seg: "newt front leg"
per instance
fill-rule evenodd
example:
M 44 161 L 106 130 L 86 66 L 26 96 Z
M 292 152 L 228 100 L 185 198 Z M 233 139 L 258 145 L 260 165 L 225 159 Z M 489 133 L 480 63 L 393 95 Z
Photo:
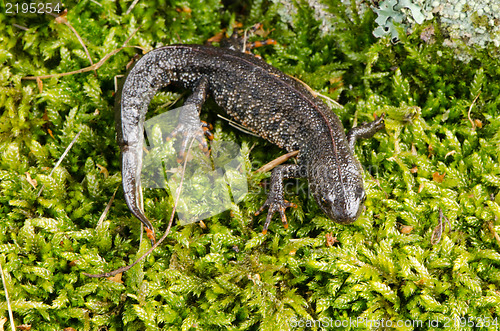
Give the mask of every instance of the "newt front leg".
M 202 107 L 206 99 L 208 90 L 208 80 L 203 76 L 197 83 L 191 95 L 186 100 L 180 111 L 177 126 L 168 136 L 167 140 L 178 135 L 182 135 L 180 148 L 178 154 L 178 162 L 181 163 L 185 158 L 189 144 L 192 138 L 197 140 L 202 150 L 206 153 L 208 153 L 208 145 L 205 136 L 209 137 L 212 135 L 208 124 L 202 122 L 199 116 Z
M 356 127 L 351 128 L 351 129 L 347 134 L 347 138 L 348 144 L 352 151 L 354 151 L 354 147 L 357 140 L 370 138 L 377 132 L 384 128 L 385 126 L 384 118 L 385 116 L 383 113 L 380 117 L 376 117 L 374 121 L 366 123 Z

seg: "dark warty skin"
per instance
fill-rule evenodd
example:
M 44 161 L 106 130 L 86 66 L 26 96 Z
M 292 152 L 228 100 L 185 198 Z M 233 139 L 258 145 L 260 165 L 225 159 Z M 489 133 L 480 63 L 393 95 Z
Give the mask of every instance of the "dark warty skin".
M 353 153 L 356 139 L 368 138 L 384 127 L 383 115 L 374 121 L 351 129 L 346 135 L 342 124 L 336 115 L 320 99 L 315 97 L 300 83 L 254 56 L 229 49 L 197 45 L 172 45 L 153 50 L 140 59 L 127 76 L 121 94 L 117 115 L 118 140 L 122 153 L 122 180 L 126 203 L 133 214 L 145 225 L 154 239 L 153 227 L 139 206 L 141 198 L 140 176 L 142 163 L 143 130 L 145 117 L 149 103 L 158 90 L 171 84 L 193 91 L 192 95 L 185 101 L 185 113 L 181 114 L 187 130 L 199 130 L 189 127 L 190 119 L 196 119 L 208 94 L 236 121 L 251 131 L 288 151 L 299 151 L 297 164 L 287 164 L 278 166 L 272 170 L 270 192 L 262 208 L 270 207 L 263 230 L 265 234 L 273 214 L 278 211 L 286 227 L 285 209 L 293 205 L 283 199 L 283 179 L 307 177 L 311 192 L 320 207 L 329 218 L 341 224 L 349 224 L 355 221 L 361 213 L 366 196 L 363 184 L 361 167 Z

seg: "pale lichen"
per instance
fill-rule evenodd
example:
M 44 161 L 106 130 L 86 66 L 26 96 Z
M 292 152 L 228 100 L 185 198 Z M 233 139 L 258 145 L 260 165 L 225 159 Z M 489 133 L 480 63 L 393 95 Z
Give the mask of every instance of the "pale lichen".
M 440 21 L 442 30 L 446 33 L 447 37 L 444 43 L 445 46 L 449 46 L 457 49 L 457 55 L 466 61 L 469 57 L 466 53 L 460 50 L 465 46 L 474 46 L 482 48 L 491 47 L 498 48 L 500 45 L 500 5 L 497 1 L 485 0 L 466 1 L 464 0 L 448 0 L 445 2 L 433 1 L 429 4 L 430 1 L 426 1 L 426 9 L 431 10 Z
M 485 48 L 491 46 L 498 48 L 500 44 L 500 5 L 497 1 L 485 0 L 476 0 L 472 1 L 460 0 L 448 0 L 444 1 L 430 0 L 385 0 L 380 3 L 378 8 L 373 8 L 379 17 L 375 21 L 380 25 L 373 33 L 378 37 L 389 33 L 393 38 L 397 36 L 397 31 L 394 27 L 393 21 L 399 23 L 408 31 L 414 30 L 417 24 L 422 24 L 424 20 L 436 19 L 445 38 L 443 45 L 457 49 L 456 56 L 463 60 L 468 60 L 470 57 L 465 49 L 467 47 L 474 47 Z M 404 9 L 411 8 L 410 12 Z M 411 3 L 413 7 L 408 4 Z
M 358 0 L 354 2 L 356 8 L 352 8 L 352 1 L 339 0 L 346 8 L 346 13 L 352 17 L 352 10 L 362 13 L 369 8 L 377 14 L 375 21 L 378 25 L 373 32 L 374 36 L 379 37 L 390 36 L 395 42 L 399 37 L 398 25 L 407 33 L 414 31 L 419 25 L 435 20 L 444 37 L 443 46 L 456 49 L 456 57 L 467 62 L 470 58 L 468 47 L 493 48 L 492 55 L 499 57 L 500 37 L 500 3 L 496 0 L 475 0 L 471 1 L 461 0 L 384 0 L 377 3 L 371 1 L 369 5 L 364 1 Z M 307 0 L 308 5 L 314 10 L 315 18 L 322 22 L 321 29 L 323 33 L 332 32 L 335 28 L 335 16 L 325 11 L 325 5 L 319 0 Z

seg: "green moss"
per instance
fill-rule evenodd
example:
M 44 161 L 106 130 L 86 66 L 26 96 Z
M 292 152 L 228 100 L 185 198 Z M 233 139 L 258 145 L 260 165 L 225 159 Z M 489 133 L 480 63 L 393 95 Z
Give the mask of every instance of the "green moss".
M 397 43 L 373 37 L 375 14 L 369 11 L 354 15 L 338 0 L 327 1 L 327 9 L 334 18 L 335 29 L 323 35 L 313 10 L 301 2 L 290 4 L 277 1 L 246 1 L 226 7 L 217 1 L 141 1 L 127 14 L 131 1 L 67 2 L 68 20 L 84 40 L 94 64 L 119 46 L 139 28 L 128 44 L 147 51 L 162 45 L 176 43 L 202 43 L 236 21 L 248 27 L 260 21 L 278 45 L 254 50 L 270 63 L 344 105 L 337 113 L 346 127 L 373 119 L 373 114 L 387 113 L 386 130 L 358 144 L 355 152 L 365 169 L 366 209 L 358 221 L 346 227 L 327 220 L 304 188 L 307 181 L 297 181 L 285 198 L 299 206 L 287 212 L 290 226 L 287 231 L 276 218 L 266 236 L 260 233 L 266 215 L 253 216 L 267 196 L 260 186 L 268 174 L 249 174 L 249 194 L 230 210 L 200 223 L 174 227 L 166 242 L 118 280 L 92 279 L 82 274 L 110 271 L 131 263 L 149 248 L 147 240 L 140 241 L 140 225 L 126 207 L 120 185 L 119 154 L 114 131 L 114 76 L 125 74 L 127 62 L 142 51 L 130 46 L 113 56 L 94 73 L 90 72 L 43 80 L 42 89 L 24 76 L 62 73 L 91 65 L 77 38 L 66 25 L 56 23 L 51 16 L 0 13 L 0 88 L 0 258 L 16 324 L 32 324 L 32 330 L 59 330 L 70 327 L 80 330 L 186 330 L 195 329 L 268 330 L 321 328 L 318 321 L 343 321 L 362 319 L 368 322 L 352 329 L 369 329 L 369 321 L 423 321 L 400 329 L 436 329 L 467 320 L 493 322 L 500 312 L 500 244 L 492 233 L 500 233 L 500 113 L 500 65 L 485 51 L 469 50 L 473 59 L 467 66 L 455 59 L 452 49 L 442 48 L 443 38 L 437 28 L 434 43 L 425 43 L 419 38 L 423 25 Z M 245 147 L 245 162 L 256 169 L 283 152 L 261 139 L 242 134 L 214 116 L 218 108 L 210 101 L 204 111 L 221 140 L 235 141 Z M 173 199 L 163 190 L 144 191 L 144 208 L 160 233 L 166 228 Z M 181 95 L 178 90 L 158 95 L 150 107 L 156 115 Z M 440 220 L 440 209 L 450 222 L 436 244 L 430 243 Z M 59 167 L 51 174 L 52 168 L 78 133 L 79 137 Z M 116 190 L 116 195 L 104 220 L 99 220 Z M 7 316 L 7 304 L 0 299 L 1 315 Z M 331 247 L 326 244 L 329 235 L 335 238 Z M 499 329 L 496 324 L 482 329 Z

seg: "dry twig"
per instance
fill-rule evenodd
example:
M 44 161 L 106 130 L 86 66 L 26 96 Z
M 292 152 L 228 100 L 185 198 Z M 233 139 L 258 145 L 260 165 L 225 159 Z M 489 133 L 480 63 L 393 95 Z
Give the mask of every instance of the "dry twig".
M 247 129 L 242 125 L 237 122 L 234 121 L 219 114 L 217 114 L 218 117 L 227 121 L 229 125 L 240 131 L 245 133 L 256 137 L 260 137 L 260 136 L 251 131 Z
M 55 18 L 56 23 L 63 24 L 70 28 L 70 29 L 75 35 L 82 46 L 91 65 L 93 65 L 93 61 L 83 40 L 76 30 L 71 24 L 68 20 L 66 16 L 67 14 L 67 8 L 63 13 Z M 97 74 L 96 71 L 95 74 Z
M 468 113 L 468 118 L 471 123 L 473 130 L 475 130 L 476 126 L 474 122 L 471 117 L 471 112 L 474 105 L 481 93 L 481 90 L 474 99 L 469 108 Z
M 115 190 L 112 196 L 104 210 L 99 219 L 97 224 L 96 228 L 98 228 L 106 218 L 107 215 L 109 211 L 114 200 L 116 194 L 118 190 L 119 186 L 115 189 Z
M 52 176 L 53 173 L 55 169 L 59 166 L 70 150 L 78 138 L 82 131 L 81 129 L 76 135 L 71 142 L 67 147 L 62 155 L 59 159 L 56 164 L 51 171 L 49 175 L 49 177 Z M 39 197 L 43 190 L 44 186 L 42 185 L 37 195 Z
M 277 166 L 285 162 L 289 159 L 298 155 L 299 151 L 292 151 L 273 160 L 255 171 L 256 173 L 263 172 L 267 172 L 271 170 Z
M 21 79 L 28 80 L 46 79 L 54 77 L 59 77 L 71 75 L 85 72 L 92 71 L 99 69 L 108 59 L 119 52 L 124 49 L 130 40 L 141 27 L 138 27 L 125 42 L 120 48 L 116 49 L 111 52 L 107 54 L 98 62 L 88 67 L 69 72 L 38 76 L 26 76 Z M 137 47 L 141 49 L 143 48 Z
M 442 237 L 442 233 L 445 231 L 446 227 L 446 223 L 447 223 L 449 228 L 449 232 L 451 229 L 451 225 L 448 219 L 443 213 L 442 209 L 440 207 L 439 212 L 439 222 L 435 229 L 434 230 L 431 237 L 431 245 L 435 245 L 439 243 Z M 443 225 L 443 218 L 446 222 Z
M 134 0 L 132 4 L 130 5 L 125 14 L 126 15 L 130 14 L 130 13 L 139 1 L 140 0 Z

